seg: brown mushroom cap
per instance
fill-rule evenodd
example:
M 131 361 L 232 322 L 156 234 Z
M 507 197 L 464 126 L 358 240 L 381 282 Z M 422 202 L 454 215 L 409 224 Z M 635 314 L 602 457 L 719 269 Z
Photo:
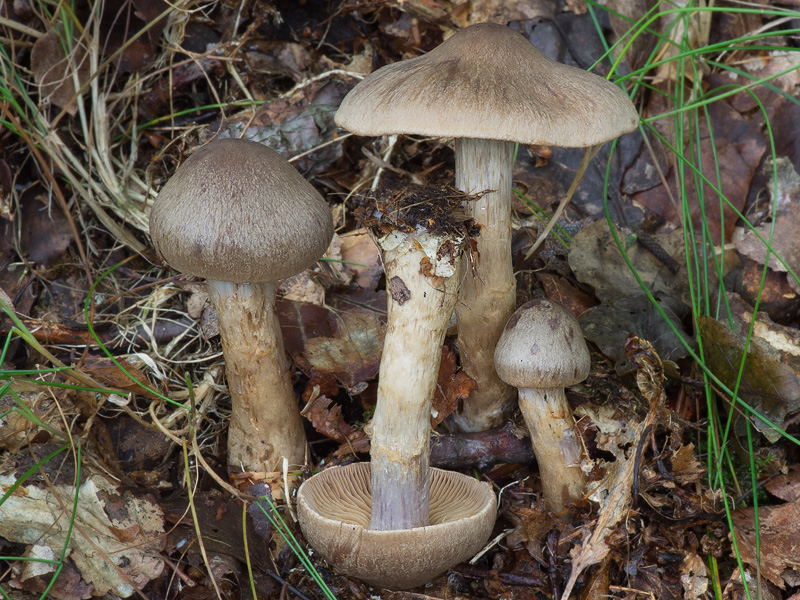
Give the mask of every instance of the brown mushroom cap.
M 337 124 L 359 135 L 377 135 L 407 133 L 443 137 L 480 138 L 569 147 L 584 147 L 608 141 L 636 129 L 639 115 L 623 90 L 599 76 L 553 61 L 538 50 L 523 36 L 505 26 L 483 22 L 463 29 L 424 56 L 384 66 L 368 76 L 346 95 L 334 118 Z
M 480 550 L 489 538 L 496 518 L 496 498 L 490 487 L 460 473 L 431 468 L 430 525 L 406 530 L 370 530 L 371 494 L 370 463 L 355 463 L 347 466 L 327 469 L 303 483 L 297 495 L 299 523 L 310 545 L 332 566 L 346 574 L 360 579 L 373 586 L 394 589 L 408 589 L 427 583 L 450 567 L 472 556 Z
M 210 142 L 198 150 L 181 165 L 161 190 L 150 214 L 150 233 L 154 246 L 174 269 L 194 276 L 234 283 L 255 283 L 279 281 L 302 271 L 323 255 L 331 239 L 333 230 L 330 211 L 324 199 L 282 156 L 262 144 L 246 140 L 224 139 Z
M 518 308 L 509 320 L 497 344 L 494 357 L 497 374 L 503 381 L 517 388 L 538 388 L 543 389 L 562 388 L 584 381 L 590 370 L 590 356 L 579 323 L 572 314 L 558 304 L 547 300 L 533 300 Z

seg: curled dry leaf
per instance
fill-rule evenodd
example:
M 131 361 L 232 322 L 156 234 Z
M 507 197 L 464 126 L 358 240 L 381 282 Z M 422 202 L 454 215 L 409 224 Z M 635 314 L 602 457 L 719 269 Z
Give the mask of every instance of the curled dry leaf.
M 456 355 L 449 347 L 443 346 L 437 385 L 434 396 L 431 419 L 431 424 L 434 428 L 447 418 L 457 407 L 459 402 L 466 400 L 472 391 L 477 389 L 477 383 L 465 372 L 457 370 Z
M 589 499 L 599 504 L 599 514 L 593 531 L 584 530 L 582 543 L 571 550 L 573 568 L 560 600 L 568 600 L 578 578 L 585 569 L 603 560 L 611 550 L 605 540 L 615 525 L 625 518 L 630 508 L 632 499 L 631 495 L 636 466 L 635 451 L 639 437 L 654 423 L 664 402 L 664 392 L 663 388 L 664 374 L 660 359 L 649 343 L 631 335 L 626 341 L 626 349 L 638 368 L 636 379 L 640 391 L 650 403 L 650 409 L 644 421 L 638 424 L 629 423 L 627 428 L 629 443 L 618 438 L 607 438 L 604 443 L 598 436 L 598 446 L 613 453 L 616 460 L 612 463 L 606 463 L 606 476 L 594 485 Z
M 356 430 L 343 419 L 340 405 L 332 405 L 332 400 L 321 394 L 304 408 L 302 415 L 310 421 L 317 432 L 341 444 L 341 448 L 334 453 L 338 456 L 349 454 L 369 453 L 370 447 L 369 438 L 363 430 Z

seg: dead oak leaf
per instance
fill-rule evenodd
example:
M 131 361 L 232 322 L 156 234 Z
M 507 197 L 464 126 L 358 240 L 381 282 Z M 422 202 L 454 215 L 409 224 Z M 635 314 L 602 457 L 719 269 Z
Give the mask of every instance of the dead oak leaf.
M 317 432 L 341 444 L 341 448 L 336 451 L 336 455 L 349 454 L 368 453 L 370 449 L 370 442 L 364 430 L 357 430 L 345 422 L 339 405 L 332 405 L 332 400 L 324 395 L 320 395 L 309 403 L 302 411 L 302 415 L 310 421 Z

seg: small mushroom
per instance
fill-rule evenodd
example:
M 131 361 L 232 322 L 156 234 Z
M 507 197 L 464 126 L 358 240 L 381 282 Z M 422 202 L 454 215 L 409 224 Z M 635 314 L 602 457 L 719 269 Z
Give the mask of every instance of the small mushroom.
M 356 463 L 344 467 L 334 467 L 319 473 L 302 484 L 297 497 L 298 519 L 304 535 L 312 547 L 332 566 L 341 572 L 360 579 L 373 586 L 394 589 L 408 589 L 427 583 L 450 567 L 476 554 L 486 542 L 492 531 L 496 516 L 496 498 L 490 486 L 462 474 L 431 468 L 430 501 L 430 525 L 402 530 L 374 530 L 369 527 L 372 498 L 370 464 Z
M 574 432 L 572 413 L 563 388 L 583 381 L 590 371 L 590 356 L 577 319 L 561 306 L 548 300 L 533 300 L 520 307 L 508 321 L 495 350 L 495 366 L 501 379 L 519 390 L 519 405 L 529 431 L 540 472 L 546 506 L 554 513 L 563 513 L 569 504 L 584 496 L 586 480 L 581 467 L 581 446 Z
M 199 149 L 178 168 L 159 193 L 150 216 L 150 234 L 155 248 L 175 270 L 206 279 L 209 294 L 216 308 L 233 411 L 228 434 L 228 464 L 232 468 L 254 471 L 279 469 L 284 457 L 294 468 L 305 463 L 306 441 L 278 321 L 274 311 L 278 282 L 307 268 L 323 255 L 332 237 L 332 217 L 324 198 L 281 156 L 262 144 L 244 140 L 228 139 L 213 141 Z
M 382 67 L 365 78 L 345 97 L 335 117 L 336 123 L 359 135 L 412 134 L 455 138 L 456 187 L 470 194 L 491 191 L 466 205 L 469 214 L 482 229 L 473 258 L 475 275 L 464 279 L 457 308 L 459 351 L 463 369 L 479 384 L 456 416 L 457 425 L 465 431 L 477 431 L 501 425 L 513 404 L 513 390 L 498 378 L 493 365 L 494 348 L 506 322 L 515 309 L 516 292 L 511 257 L 511 190 L 514 142 L 579 148 L 602 143 L 636 129 L 639 117 L 626 92 L 601 77 L 551 60 L 535 48 L 524 36 L 504 26 L 484 22 L 462 29 L 426 55 Z

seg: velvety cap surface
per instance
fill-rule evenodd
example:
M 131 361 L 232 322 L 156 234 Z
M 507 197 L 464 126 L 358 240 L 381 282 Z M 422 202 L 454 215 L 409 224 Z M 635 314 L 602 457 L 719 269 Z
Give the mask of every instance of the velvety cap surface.
M 497 344 L 494 356 L 496 373 L 503 381 L 517 388 L 534 388 L 545 389 L 566 387 L 584 381 L 590 370 L 590 356 L 579 323 L 572 314 L 558 304 L 547 300 L 533 300 L 519 307 L 509 320 Z
M 544 55 L 520 34 L 504 26 L 486 23 L 470 26 L 458 32 L 424 56 L 385 66 L 366 77 L 345 97 L 335 117 L 337 124 L 359 135 L 414 134 L 443 137 L 481 138 L 570 147 L 582 147 L 605 142 L 635 129 L 639 123 L 636 110 L 624 91 L 601 77 L 554 61 Z
M 341 572 L 360 579 L 373 586 L 394 589 L 408 589 L 427 583 L 450 567 L 471 557 L 485 545 L 492 531 L 496 516 L 496 497 L 489 486 L 463 474 L 431 468 L 430 525 L 406 530 L 370 530 L 371 498 L 370 463 L 355 463 L 325 470 L 303 483 L 298 493 L 298 519 L 304 535 L 312 547 L 331 565 Z
M 251 283 L 279 281 L 302 271 L 321 257 L 329 245 L 333 231 L 331 214 L 327 204 L 317 191 L 278 153 L 259 143 L 235 138 L 211 141 L 196 151 L 178 168 L 159 193 L 150 216 L 150 235 L 156 249 L 174 269 L 194 276 L 234 283 Z

